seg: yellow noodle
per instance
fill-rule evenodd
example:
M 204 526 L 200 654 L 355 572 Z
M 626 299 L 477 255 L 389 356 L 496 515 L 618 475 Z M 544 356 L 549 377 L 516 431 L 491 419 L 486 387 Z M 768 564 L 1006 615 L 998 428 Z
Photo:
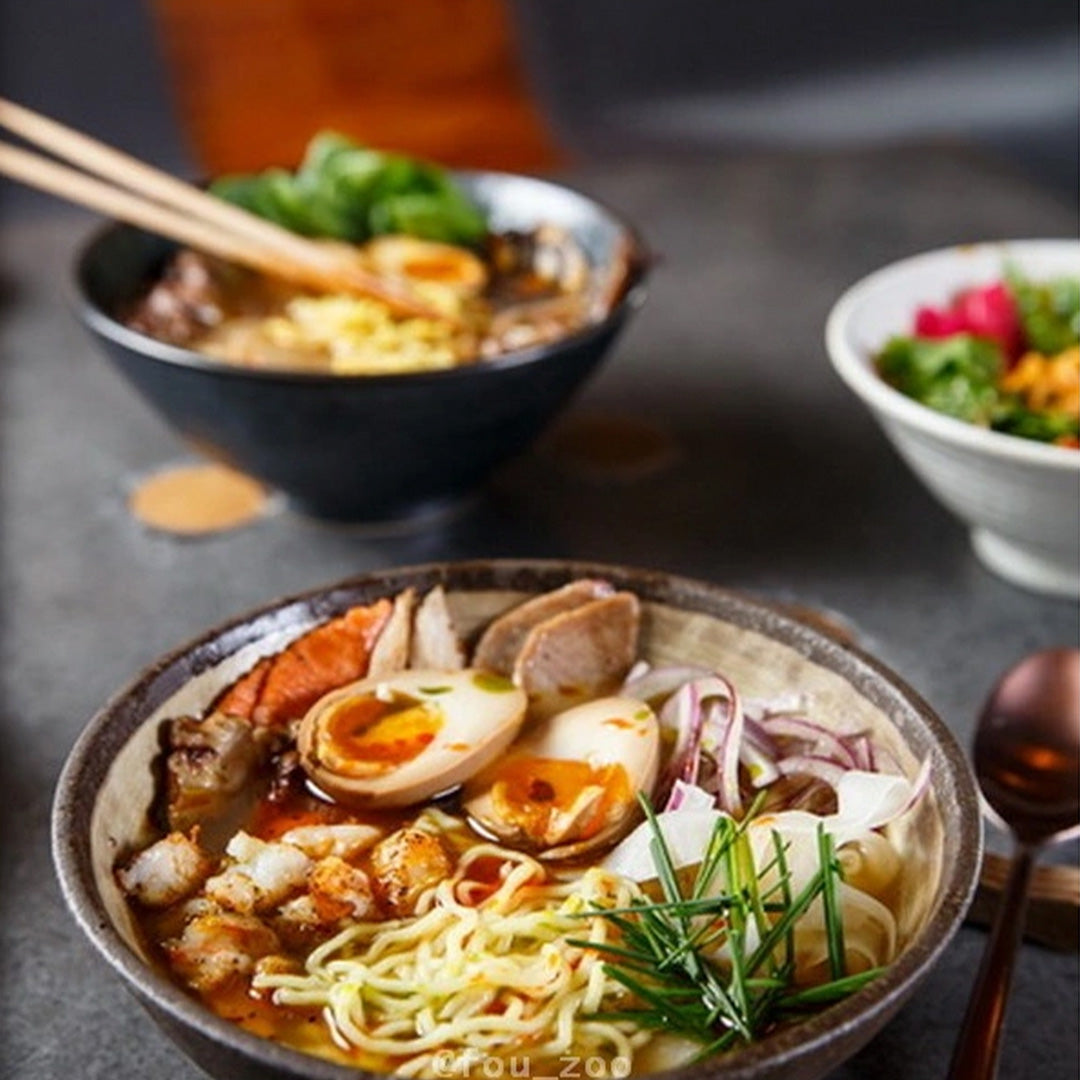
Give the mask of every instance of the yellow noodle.
M 260 973 L 253 986 L 273 991 L 274 1000 L 283 1005 L 321 1005 L 336 1043 L 396 1059 L 396 1071 L 407 1076 L 464 1076 L 476 1070 L 486 1057 L 507 1057 L 516 1052 L 540 1059 L 572 1054 L 617 1064 L 622 1075 L 629 1070 L 633 1056 L 652 1036 L 632 1023 L 593 1020 L 590 1014 L 625 1003 L 623 988 L 605 974 L 599 954 L 566 943 L 569 936 L 603 943 L 610 932 L 603 919 L 576 917 L 594 904 L 625 906 L 637 893 L 636 885 L 596 868 L 570 878 L 548 882 L 546 870 L 528 855 L 481 843 L 462 854 L 456 873 L 421 896 L 415 918 L 355 925 L 312 952 L 303 975 Z M 468 874 L 480 859 L 499 859 L 502 879 L 493 893 L 475 907 L 466 902 L 477 891 Z

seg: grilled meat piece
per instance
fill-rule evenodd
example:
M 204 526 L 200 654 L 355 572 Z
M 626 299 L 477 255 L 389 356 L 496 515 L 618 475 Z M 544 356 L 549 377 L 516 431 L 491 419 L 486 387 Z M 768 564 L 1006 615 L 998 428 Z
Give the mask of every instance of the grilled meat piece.
M 250 721 L 215 711 L 201 721 L 188 716 L 169 721 L 166 732 L 166 809 L 169 826 L 173 830 L 184 832 L 224 816 L 230 807 L 234 797 L 250 784 L 263 758 L 263 751 L 255 738 Z

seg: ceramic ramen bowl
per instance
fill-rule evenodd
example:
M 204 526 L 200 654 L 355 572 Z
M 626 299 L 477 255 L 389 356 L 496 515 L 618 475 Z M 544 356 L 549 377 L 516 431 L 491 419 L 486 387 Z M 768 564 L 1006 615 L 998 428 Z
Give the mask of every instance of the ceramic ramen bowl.
M 502 173 L 459 174 L 460 185 L 484 211 L 494 231 L 530 230 L 545 222 L 567 229 L 595 267 L 605 267 L 620 252 L 629 252 L 630 277 L 623 297 L 604 318 L 553 342 L 447 370 L 382 375 L 332 374 L 251 368 L 218 361 L 190 349 L 162 342 L 125 326 L 116 315 L 128 308 L 157 274 L 175 244 L 127 225 L 110 225 L 93 237 L 77 258 L 75 272 L 79 315 L 112 362 L 143 398 L 194 451 L 234 467 L 285 493 L 301 512 L 336 520 L 372 522 L 431 516 L 474 490 L 501 464 L 527 449 L 604 359 L 620 331 L 645 299 L 646 256 L 634 229 L 594 200 L 552 182 Z
M 178 986 L 148 956 L 113 873 L 119 859 L 150 839 L 148 813 L 154 795 L 161 723 L 167 718 L 201 710 L 262 655 L 278 651 L 294 637 L 350 607 L 415 586 L 419 592 L 442 583 L 459 628 L 468 633 L 526 597 L 584 577 L 601 577 L 638 595 L 643 609 L 641 655 L 655 662 L 712 664 L 750 696 L 773 697 L 796 689 L 812 698 L 817 710 L 873 732 L 911 775 L 929 757 L 933 776 L 927 797 L 901 821 L 905 867 L 897 920 L 904 949 L 885 972 L 845 1000 L 746 1048 L 669 1073 L 673 1080 L 765 1080 L 818 1080 L 862 1047 L 900 1009 L 943 952 L 962 920 L 976 883 L 981 853 L 981 832 L 975 787 L 962 750 L 930 708 L 888 669 L 856 649 L 762 604 L 713 585 L 653 572 L 569 562 L 496 561 L 433 565 L 375 573 L 282 601 L 217 627 L 155 663 L 118 694 L 92 719 L 72 751 L 56 791 L 53 819 L 54 859 L 68 907 L 91 943 L 168 1034 L 208 1073 L 223 1080 L 286 1078 L 293 1080 L 350 1080 L 372 1074 L 328 1062 L 256 1036 L 217 1016 Z

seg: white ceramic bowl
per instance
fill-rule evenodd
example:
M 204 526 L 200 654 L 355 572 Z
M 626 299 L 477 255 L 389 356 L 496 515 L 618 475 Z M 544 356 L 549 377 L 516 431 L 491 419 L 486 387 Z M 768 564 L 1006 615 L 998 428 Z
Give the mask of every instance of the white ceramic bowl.
M 942 504 L 969 526 L 975 553 L 990 570 L 1018 585 L 1044 593 L 1080 598 L 1080 452 L 983 429 L 931 410 L 890 387 L 877 375 L 871 359 L 892 335 L 910 333 L 916 309 L 923 304 L 942 305 L 960 290 L 998 281 L 1008 260 L 1033 280 L 1080 273 L 1080 241 L 1034 240 L 994 242 L 941 249 L 896 262 L 859 281 L 838 300 L 827 321 L 826 344 L 836 372 L 870 409 L 899 453 Z

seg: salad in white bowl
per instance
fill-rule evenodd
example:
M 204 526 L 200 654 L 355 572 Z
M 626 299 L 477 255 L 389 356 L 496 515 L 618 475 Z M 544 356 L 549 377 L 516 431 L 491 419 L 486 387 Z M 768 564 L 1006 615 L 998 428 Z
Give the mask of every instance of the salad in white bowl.
M 987 568 L 1019 586 L 1056 595 L 1080 597 L 1080 455 L 1076 448 L 1076 381 L 1080 363 L 1077 341 L 1080 304 L 1080 241 L 1032 240 L 963 245 L 923 254 L 887 266 L 852 286 L 836 303 L 827 321 L 826 344 L 836 372 L 870 409 L 899 453 L 938 500 L 969 526 L 975 552 Z

